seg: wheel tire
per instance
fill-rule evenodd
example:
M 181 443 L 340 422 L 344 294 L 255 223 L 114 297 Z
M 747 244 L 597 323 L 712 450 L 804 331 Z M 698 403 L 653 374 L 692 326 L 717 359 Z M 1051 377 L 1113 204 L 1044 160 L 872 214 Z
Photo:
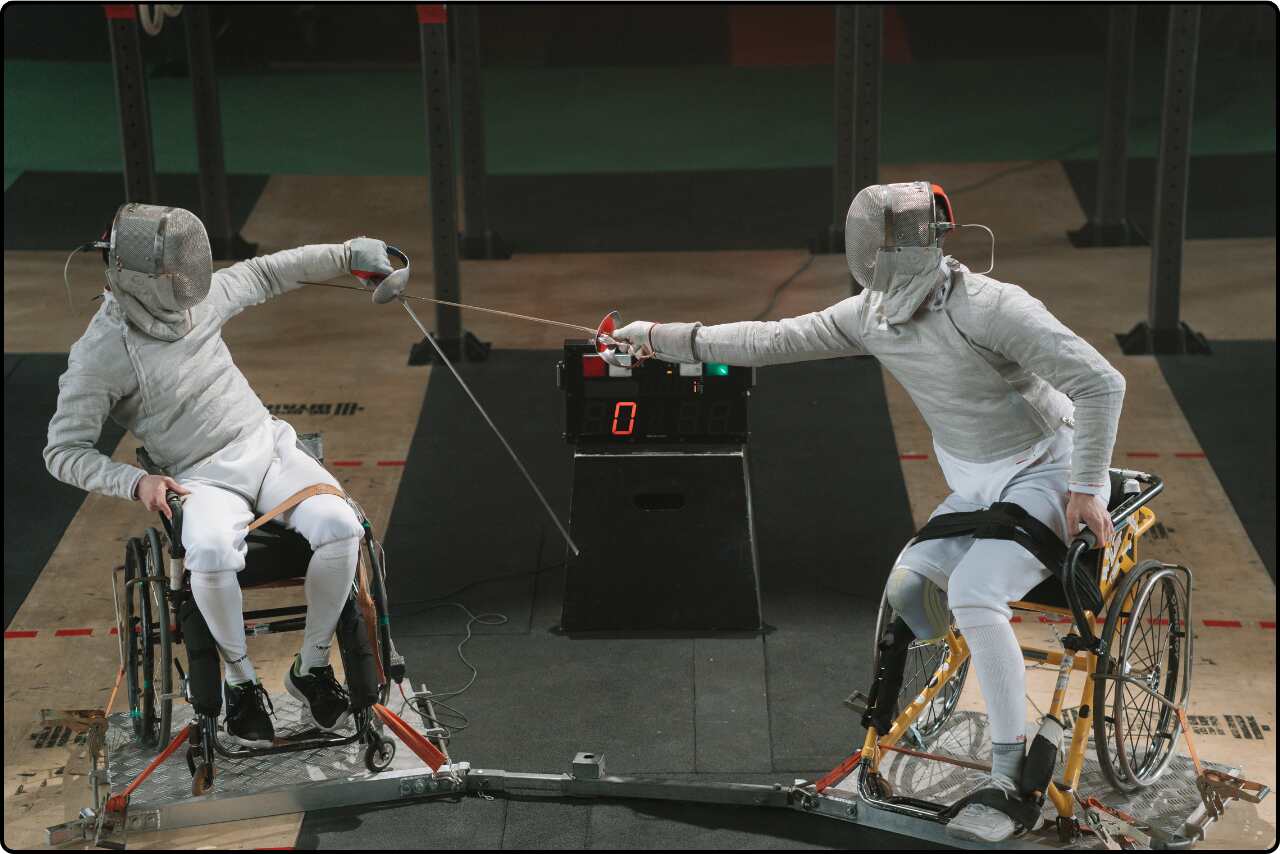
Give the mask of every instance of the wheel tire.
M 396 745 L 394 741 L 385 737 L 372 742 L 367 746 L 364 756 L 365 765 L 370 772 L 379 773 L 387 769 L 394 759 L 396 751 Z
M 150 636 L 152 621 L 152 603 L 145 579 L 146 567 L 143 541 L 139 538 L 131 538 L 126 545 L 124 602 L 125 615 L 126 675 L 130 713 L 135 743 L 143 747 L 155 748 L 157 723 L 154 688 L 154 656 Z
M 902 684 L 897 701 L 897 710 L 903 709 L 921 693 L 950 653 L 944 640 L 929 642 L 914 641 L 909 651 Z M 928 741 L 942 730 L 957 707 L 971 663 L 967 659 L 924 711 L 916 724 L 908 730 L 907 737 L 915 741 L 920 749 L 925 749 Z M 887 587 L 881 601 L 873 647 L 872 675 L 879 671 L 879 639 L 896 616 L 887 601 Z
M 380 549 L 376 547 L 372 535 L 367 535 L 365 539 L 366 552 L 369 559 L 369 592 L 373 600 L 377 624 L 375 633 L 378 647 L 376 651 L 382 672 L 386 677 L 382 686 L 379 702 L 385 705 L 389 699 L 391 683 L 391 644 L 385 572 L 385 568 Z
M 154 704 L 156 718 L 155 731 L 156 744 L 159 749 L 167 746 L 171 737 L 173 702 L 171 695 L 173 691 L 173 620 L 168 597 L 168 578 L 160 533 L 154 527 L 146 532 L 146 570 L 149 577 L 156 580 L 149 581 L 147 586 L 152 606 L 152 614 L 157 627 L 158 642 L 154 654 L 155 661 Z
M 205 794 L 212 788 L 214 777 L 214 766 L 210 764 L 205 763 L 201 760 L 196 763 L 191 786 L 192 796 L 200 796 Z
M 1191 625 L 1186 591 L 1175 570 L 1151 559 L 1130 570 L 1112 599 L 1101 636 L 1106 642 L 1106 651 L 1098 657 L 1097 672 L 1102 675 L 1145 673 L 1150 686 L 1172 703 L 1184 700 L 1190 674 L 1191 650 Z M 1175 712 L 1134 685 L 1111 679 L 1095 680 L 1093 702 L 1094 745 L 1104 777 L 1117 790 L 1130 794 L 1153 784 L 1164 771 L 1173 757 L 1182 725 Z

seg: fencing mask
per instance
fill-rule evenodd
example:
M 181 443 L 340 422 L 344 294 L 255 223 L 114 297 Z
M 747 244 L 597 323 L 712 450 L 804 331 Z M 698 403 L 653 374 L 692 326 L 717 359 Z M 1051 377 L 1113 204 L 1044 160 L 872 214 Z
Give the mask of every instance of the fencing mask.
M 114 220 L 107 249 L 107 279 L 131 322 L 152 336 L 171 341 L 183 337 L 191 328 L 190 310 L 206 298 L 211 285 L 212 261 L 209 239 L 201 221 L 189 211 L 175 207 L 130 203 L 119 207 Z
M 954 227 L 950 203 L 941 187 L 928 181 L 867 186 L 856 195 L 847 214 L 845 227 L 846 261 L 856 282 L 869 291 L 882 324 L 896 324 L 909 319 L 929 295 L 939 288 L 945 288 L 948 278 L 943 266 L 942 237 Z

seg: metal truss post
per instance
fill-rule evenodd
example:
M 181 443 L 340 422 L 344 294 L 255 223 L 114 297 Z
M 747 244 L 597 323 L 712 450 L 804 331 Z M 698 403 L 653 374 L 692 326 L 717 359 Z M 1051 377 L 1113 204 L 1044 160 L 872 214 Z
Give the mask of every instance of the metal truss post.
M 456 180 L 450 98 L 449 49 L 446 4 L 417 4 L 425 105 L 435 292 L 436 299 L 461 302 L 457 213 Z M 461 358 L 464 351 L 473 360 L 487 356 L 487 347 L 470 336 L 464 342 L 460 310 L 452 306 L 438 305 L 436 311 L 436 336 L 441 347 L 451 359 Z M 429 364 L 433 359 L 433 348 L 424 340 L 414 345 L 410 353 L 409 364 Z
M 450 25 L 454 38 L 456 77 L 455 81 L 460 123 L 459 131 L 463 202 L 463 232 L 461 240 L 462 257 L 469 259 L 505 259 L 511 257 L 498 236 L 489 228 L 486 201 L 486 152 L 479 41 L 479 7 L 475 4 L 456 4 L 451 6 L 452 20 Z
M 853 117 L 854 135 L 852 187 L 854 193 L 879 182 L 879 170 L 883 37 L 883 6 L 878 4 L 858 4 L 855 10 L 855 39 L 854 110 Z
M 214 257 L 222 259 L 241 259 L 252 257 L 257 245 L 247 243 L 233 230 L 230 213 L 213 45 L 209 7 L 203 4 L 188 4 L 183 11 L 195 121 L 201 207 L 200 215 L 207 228 Z
M 1119 4 L 1110 8 L 1104 75 L 1104 89 L 1098 162 L 1095 205 L 1089 221 L 1082 227 L 1067 234 L 1078 248 L 1109 246 L 1140 245 L 1146 242 L 1126 217 L 1128 128 L 1131 114 L 1137 9 L 1136 4 Z
M 144 68 L 142 60 L 136 6 L 132 4 L 105 4 L 120 124 L 124 171 L 125 201 L 132 202 L 155 203 L 158 199 L 153 143 Z
M 853 132 L 854 74 L 855 66 L 854 29 L 855 7 L 850 4 L 838 4 L 835 15 L 835 46 L 833 98 L 834 138 L 832 181 L 832 210 L 826 232 L 815 241 L 814 252 L 837 254 L 843 251 L 844 218 L 853 189 Z
M 1210 353 L 1206 340 L 1180 320 L 1180 290 L 1184 248 L 1190 150 L 1199 30 L 1200 6 L 1173 4 L 1170 9 L 1161 128 L 1157 168 L 1148 319 L 1119 339 L 1125 354 L 1161 354 Z

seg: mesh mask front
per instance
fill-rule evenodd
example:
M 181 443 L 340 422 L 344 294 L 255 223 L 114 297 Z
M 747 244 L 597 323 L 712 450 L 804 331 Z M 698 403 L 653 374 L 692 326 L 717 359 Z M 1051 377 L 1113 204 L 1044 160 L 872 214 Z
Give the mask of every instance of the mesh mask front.
M 877 256 L 882 248 L 895 247 L 931 248 L 939 246 L 938 217 L 932 186 L 928 181 L 867 186 L 855 196 L 847 214 L 845 228 L 846 258 L 849 269 L 854 278 L 862 287 L 870 289 L 874 281 Z
M 108 276 L 113 286 L 137 299 L 150 309 L 165 311 L 185 311 L 200 303 L 209 293 L 212 275 L 211 248 L 206 230 L 198 217 L 185 209 L 153 205 L 127 204 L 119 209 L 113 224 L 108 259 Z

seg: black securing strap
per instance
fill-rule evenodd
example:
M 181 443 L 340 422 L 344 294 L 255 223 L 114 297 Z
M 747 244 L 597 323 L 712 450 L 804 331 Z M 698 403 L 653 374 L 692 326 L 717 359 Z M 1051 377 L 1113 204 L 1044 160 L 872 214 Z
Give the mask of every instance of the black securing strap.
M 1021 832 L 1035 829 L 1041 817 L 1041 806 L 1034 801 L 1012 798 L 1003 790 L 993 785 L 976 791 L 958 801 L 943 812 L 943 817 L 950 821 L 967 805 L 976 804 L 988 807 L 1002 813 L 1015 822 Z
M 931 519 L 916 535 L 916 540 L 924 540 L 969 535 L 979 539 L 1001 539 L 1015 541 L 1042 562 L 1046 568 L 1058 575 L 1067 555 L 1067 547 L 1054 531 L 1034 517 L 1018 504 L 1011 502 L 995 502 L 987 510 L 941 514 Z

